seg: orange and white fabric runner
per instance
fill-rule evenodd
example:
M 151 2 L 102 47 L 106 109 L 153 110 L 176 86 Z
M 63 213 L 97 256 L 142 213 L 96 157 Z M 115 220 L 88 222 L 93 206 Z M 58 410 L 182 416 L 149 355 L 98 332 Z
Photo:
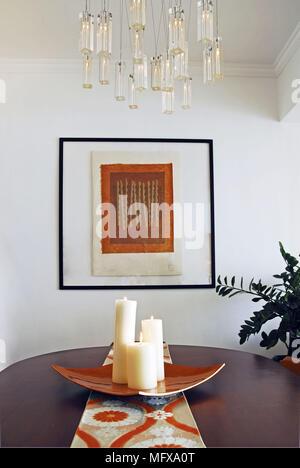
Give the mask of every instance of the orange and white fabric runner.
M 148 397 L 115 397 L 92 391 L 70 448 L 205 448 L 204 444 L 184 394 L 179 394 L 172 398 L 153 399 Z M 111 364 L 113 357 L 113 349 L 111 349 L 103 365 Z M 165 362 L 172 362 L 167 345 L 165 345 Z

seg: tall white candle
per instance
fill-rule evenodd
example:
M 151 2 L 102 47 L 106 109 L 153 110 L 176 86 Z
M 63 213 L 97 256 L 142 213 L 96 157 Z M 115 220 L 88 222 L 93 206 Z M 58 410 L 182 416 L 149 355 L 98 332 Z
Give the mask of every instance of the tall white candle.
M 139 343 L 134 343 L 127 345 L 127 363 L 128 385 L 129 388 L 139 390 L 152 389 L 157 386 L 157 380 L 156 357 L 155 346 L 151 343 L 146 343 L 142 341 L 142 333 L 141 335 Z
M 163 329 L 162 320 L 152 317 L 146 320 L 142 320 L 142 328 L 143 338 L 144 342 L 153 343 L 155 346 L 156 354 L 157 376 L 159 382 L 165 379 L 164 364 L 163 339 Z
M 115 307 L 115 321 L 114 344 L 113 370 L 112 377 L 113 382 L 121 384 L 128 384 L 127 373 L 127 344 L 135 341 L 136 309 L 137 305 L 136 301 L 129 301 L 126 297 L 122 300 L 117 300 Z

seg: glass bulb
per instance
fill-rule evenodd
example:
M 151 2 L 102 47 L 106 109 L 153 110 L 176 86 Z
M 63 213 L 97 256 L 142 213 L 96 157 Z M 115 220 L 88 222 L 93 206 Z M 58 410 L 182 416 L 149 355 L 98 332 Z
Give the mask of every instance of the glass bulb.
M 224 72 L 223 53 L 222 38 L 220 37 L 216 37 L 214 43 L 214 78 L 217 79 L 221 79 L 221 81 L 224 77 Z
M 203 53 L 203 80 L 204 84 L 209 84 L 213 82 L 213 51 L 211 46 L 209 46 L 204 48 Z
M 130 26 L 133 30 L 138 31 L 144 29 L 146 24 L 146 0 L 130 0 Z
M 183 96 L 182 109 L 187 110 L 191 108 L 192 106 L 192 78 L 188 77 L 183 80 Z
M 212 44 L 213 40 L 214 32 L 214 8 L 212 0 L 199 0 L 197 3 L 197 31 L 198 31 L 197 35 L 198 41 L 208 42 Z
M 151 87 L 153 91 L 160 91 L 161 89 L 161 56 L 157 57 L 153 57 L 151 61 Z
M 126 79 L 126 63 L 123 61 L 117 61 L 115 64 L 115 97 L 116 101 L 125 101 L 126 99 L 125 83 Z
M 143 63 L 135 63 L 137 64 L 133 64 L 133 68 L 134 82 L 136 91 L 143 91 L 143 75 L 144 77 Z
M 112 51 L 112 14 L 104 9 L 103 11 L 99 13 L 97 23 L 97 54 L 100 55 L 100 54 L 111 55 Z
M 94 49 L 94 16 L 87 11 L 83 11 L 80 15 L 80 33 L 79 46 L 79 50 L 81 54 L 91 54 Z
M 135 83 L 135 79 L 133 75 L 129 75 L 128 84 L 128 99 L 129 109 L 138 109 L 137 100 L 136 90 Z
M 162 62 L 162 83 L 161 87 L 162 91 L 166 92 L 170 92 L 174 90 L 174 84 L 173 65 L 173 61 L 171 56 L 168 52 L 163 55 Z
M 163 91 L 162 94 L 162 112 L 167 115 L 170 115 L 174 113 L 174 103 L 175 99 L 174 90 L 170 92 Z
M 147 56 L 144 56 L 143 62 L 139 63 L 133 64 L 133 72 L 135 84 L 135 89 L 138 91 L 144 91 L 148 89 L 148 65 Z
M 185 30 L 184 11 L 181 7 L 176 6 L 169 9 L 169 25 L 168 23 L 169 31 L 169 50 L 173 55 L 180 54 L 184 52 L 185 38 Z
M 131 29 L 132 50 L 133 59 L 133 63 L 141 63 L 143 62 L 144 54 L 144 30 L 141 30 L 137 31 L 133 29 Z
M 174 66 L 174 80 L 182 80 L 188 77 L 188 44 L 186 41 L 183 54 L 178 54 L 174 56 L 173 60 Z
M 90 89 L 93 87 L 92 84 L 92 57 L 88 55 L 84 55 L 83 58 L 83 88 Z
M 110 83 L 110 74 L 111 60 L 110 56 L 104 55 L 100 55 L 99 58 L 99 81 L 101 85 L 109 85 Z

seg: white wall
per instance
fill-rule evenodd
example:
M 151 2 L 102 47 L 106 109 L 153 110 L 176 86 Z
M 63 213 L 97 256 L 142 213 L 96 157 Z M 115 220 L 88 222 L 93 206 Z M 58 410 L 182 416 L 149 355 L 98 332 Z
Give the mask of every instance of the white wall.
M 62 349 L 106 345 L 113 339 L 114 300 L 124 294 L 117 291 L 61 291 L 57 290 L 58 170 L 58 137 L 152 137 L 211 138 L 215 141 L 216 257 L 218 273 L 261 277 L 268 282 L 282 267 L 277 241 L 282 240 L 287 249 L 296 254 L 300 251 L 299 238 L 300 231 L 299 208 L 300 160 L 299 156 L 300 134 L 298 126 L 288 126 L 277 121 L 276 80 L 264 78 L 230 78 L 210 89 L 197 84 L 199 77 L 194 79 L 194 106 L 192 111 L 181 111 L 170 117 L 161 115 L 159 95 L 147 94 L 141 112 L 129 111 L 125 105 L 112 103 L 112 88 L 98 88 L 91 91 L 81 90 L 80 74 L 54 68 L 47 73 L 22 71 L 22 66 L 11 73 L 0 67 L 0 77 L 7 80 L 7 104 L 0 106 L 0 151 L 1 155 L 0 188 L 1 229 L 0 248 L 0 336 L 7 343 L 7 364 L 35 355 Z M 259 337 L 240 348 L 237 334 L 242 323 L 256 307 L 247 297 L 237 297 L 231 300 L 219 298 L 214 291 L 191 290 L 159 291 L 129 291 L 128 296 L 139 300 L 138 318 L 146 317 L 153 311 L 165 321 L 165 338 L 169 343 L 202 345 L 237 349 L 271 356 L 285 350 L 281 346 L 266 353 L 259 345 Z

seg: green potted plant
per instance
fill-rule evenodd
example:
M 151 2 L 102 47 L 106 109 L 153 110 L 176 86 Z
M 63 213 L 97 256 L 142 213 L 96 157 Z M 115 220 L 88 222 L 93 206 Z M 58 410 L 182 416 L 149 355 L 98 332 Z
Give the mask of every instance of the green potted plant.
M 273 347 L 280 341 L 284 343 L 287 349 L 286 355 L 276 356 L 272 359 L 279 361 L 288 356 L 292 356 L 293 352 L 297 346 L 296 341 L 293 347 L 293 342 L 300 337 L 300 272 L 299 261 L 284 250 L 282 243 L 279 243 L 280 247 L 280 251 L 286 265 L 284 272 L 273 276 L 280 281 L 278 284 L 270 285 L 264 285 L 261 280 L 256 282 L 253 278 L 247 288 L 244 288 L 244 281 L 242 276 L 238 287 L 235 276 L 229 281 L 226 276 L 223 281 L 219 275 L 216 290 L 220 296 L 231 298 L 238 294 L 246 294 L 254 296 L 252 299 L 253 303 L 264 302 L 261 309 L 253 313 L 253 316 L 242 325 L 239 334 L 241 345 L 245 343 L 251 336 L 260 333 L 263 325 L 272 320 L 277 319 L 277 327 L 272 330 L 269 334 L 263 331 L 261 335 L 262 339 L 260 346 L 270 350 Z

